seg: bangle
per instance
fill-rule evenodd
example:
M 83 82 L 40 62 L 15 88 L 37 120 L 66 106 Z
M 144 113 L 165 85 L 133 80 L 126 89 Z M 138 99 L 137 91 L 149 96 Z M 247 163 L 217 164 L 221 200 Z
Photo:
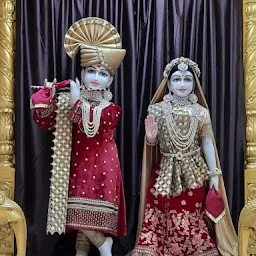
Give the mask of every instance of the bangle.
M 222 173 L 220 169 L 218 168 L 211 168 L 213 169 L 209 170 L 209 176 L 220 175 L 222 175 Z
M 156 141 L 153 143 L 148 142 L 147 137 L 146 140 L 146 144 L 150 146 L 155 146 L 157 143 L 157 138 Z

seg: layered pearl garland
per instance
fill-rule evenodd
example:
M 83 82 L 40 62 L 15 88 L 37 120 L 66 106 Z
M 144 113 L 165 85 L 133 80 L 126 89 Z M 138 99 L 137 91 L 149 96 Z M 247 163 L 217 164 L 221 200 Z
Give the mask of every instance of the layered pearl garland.
M 104 90 L 87 90 L 82 93 L 80 99 L 82 102 L 82 118 L 84 131 L 87 136 L 91 138 L 95 136 L 99 129 L 100 125 L 101 116 L 102 110 L 108 106 L 110 104 L 109 101 L 105 100 L 103 96 L 104 92 Z M 93 110 L 92 121 L 90 121 L 91 106 L 94 106 Z
M 174 145 L 178 150 L 181 154 L 182 150 L 183 152 L 189 148 L 193 142 L 196 134 L 198 125 L 198 121 L 196 117 L 192 116 L 190 119 L 190 125 L 187 133 L 184 135 L 180 132 L 178 127 L 174 119 L 173 115 L 173 111 L 169 110 L 173 108 L 173 104 L 175 106 L 183 106 L 190 105 L 192 104 L 188 96 L 186 97 L 180 97 L 176 95 L 171 95 L 169 94 L 164 97 L 165 105 L 165 117 L 168 130 L 171 139 Z

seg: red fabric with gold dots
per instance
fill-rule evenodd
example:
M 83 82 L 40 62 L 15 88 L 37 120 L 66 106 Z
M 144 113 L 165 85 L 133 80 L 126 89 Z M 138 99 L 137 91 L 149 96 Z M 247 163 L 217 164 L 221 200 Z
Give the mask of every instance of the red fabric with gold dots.
M 111 104 L 102 110 L 101 121 L 99 129 L 95 137 L 91 138 L 87 137 L 82 128 L 81 109 L 81 101 L 78 100 L 68 118 L 73 122 L 73 131 L 70 179 L 69 182 L 69 194 L 67 218 L 67 231 L 85 229 L 98 231 L 110 234 L 116 236 L 126 236 L 126 215 L 124 194 L 118 152 L 113 136 L 117 125 L 121 117 L 121 108 L 115 104 Z M 34 112 L 34 119 L 40 128 L 45 129 L 52 129 L 53 113 L 44 118 L 39 118 L 38 112 Z

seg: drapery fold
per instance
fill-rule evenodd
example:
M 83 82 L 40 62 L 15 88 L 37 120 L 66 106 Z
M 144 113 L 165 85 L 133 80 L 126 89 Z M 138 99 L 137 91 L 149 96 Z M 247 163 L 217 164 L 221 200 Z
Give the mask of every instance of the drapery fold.
M 15 77 L 15 112 L 16 118 L 15 127 L 16 161 L 16 200 L 24 210 L 28 225 L 28 237 L 27 256 L 74 255 L 74 237 L 69 235 L 61 236 L 47 236 L 45 232 L 49 193 L 51 133 L 40 131 L 33 122 L 31 112 L 29 108 L 30 86 L 42 84 L 45 77 L 52 81 L 55 76 L 60 81 L 69 78 L 80 77 L 79 57 L 72 61 L 65 53 L 63 41 L 67 29 L 76 21 L 84 17 L 95 16 L 108 20 L 116 27 L 120 34 L 127 54 L 115 77 L 112 87 L 115 102 L 123 107 L 123 116 L 116 134 L 123 175 L 127 205 L 128 236 L 115 241 L 113 256 L 122 256 L 132 248 L 135 240 L 139 199 L 141 167 L 144 133 L 144 123 L 147 107 L 162 78 L 164 67 L 172 58 L 182 56 L 188 57 L 198 62 L 202 72 L 201 81 L 209 106 L 218 148 L 233 220 L 237 224 L 239 213 L 243 205 L 243 181 L 245 134 L 245 121 L 242 54 L 242 1 L 218 0 L 214 1 L 192 0 L 75 0 L 68 1 L 52 0 L 17 1 Z M 94 251 L 92 255 L 98 255 Z

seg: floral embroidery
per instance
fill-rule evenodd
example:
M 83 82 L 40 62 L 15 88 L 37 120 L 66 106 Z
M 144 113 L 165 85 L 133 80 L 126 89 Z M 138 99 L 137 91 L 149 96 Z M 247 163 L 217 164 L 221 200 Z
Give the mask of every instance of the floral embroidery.
M 182 205 L 186 205 L 186 201 L 184 200 L 182 200 L 181 203 Z
M 178 197 L 168 199 L 167 197 L 158 196 L 156 200 L 152 193 L 146 206 L 143 225 L 138 243 L 131 256 L 153 255 L 151 256 L 184 256 L 191 255 L 204 256 L 208 255 L 215 256 L 220 256 L 213 239 L 210 237 L 208 228 L 205 219 L 206 218 L 205 211 L 203 207 L 204 193 L 204 188 L 201 187 L 191 191 L 192 195 L 189 195 L 189 191 L 184 192 Z
M 189 196 L 193 196 L 193 192 L 191 191 L 189 191 L 188 194 Z

